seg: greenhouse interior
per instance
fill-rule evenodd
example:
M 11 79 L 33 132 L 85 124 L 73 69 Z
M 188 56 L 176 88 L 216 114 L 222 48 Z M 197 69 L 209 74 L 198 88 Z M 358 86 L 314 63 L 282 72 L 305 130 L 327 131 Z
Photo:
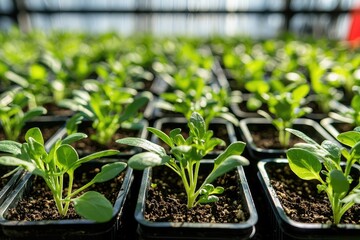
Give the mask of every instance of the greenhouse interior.
M 198 240 L 254 239 L 291 240 L 360 239 L 360 0 L 185 0 L 0 0 L 0 175 L 0 239 L 49 239 Z

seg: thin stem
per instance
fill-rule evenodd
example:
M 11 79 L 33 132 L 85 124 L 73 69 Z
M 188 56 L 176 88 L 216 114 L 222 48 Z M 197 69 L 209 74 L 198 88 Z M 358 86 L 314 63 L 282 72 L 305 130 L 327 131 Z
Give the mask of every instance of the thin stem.
M 74 177 L 73 171 L 69 171 L 68 174 L 69 177 L 68 190 L 67 196 L 71 195 L 73 185 Z M 64 210 L 65 216 L 67 212 L 70 204 L 70 201 L 66 201 L 65 203 Z

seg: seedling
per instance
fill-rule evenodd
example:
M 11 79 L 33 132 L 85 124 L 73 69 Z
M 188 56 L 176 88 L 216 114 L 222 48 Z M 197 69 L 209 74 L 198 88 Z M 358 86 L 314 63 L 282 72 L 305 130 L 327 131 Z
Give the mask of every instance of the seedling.
M 279 135 L 279 141 L 281 146 L 285 147 L 289 146 L 290 137 L 290 133 L 285 131 L 286 128 L 291 128 L 295 120 L 306 114 L 311 112 L 311 108 L 307 107 L 301 107 L 302 101 L 309 91 L 309 86 L 304 84 L 296 87 L 288 92 L 284 92 L 279 94 L 274 94 L 270 92 L 262 96 L 266 101 L 268 108 L 270 112 L 273 116 L 266 112 L 258 109 L 258 113 L 268 119 L 278 131 Z
M 70 109 L 81 114 L 86 119 L 92 121 L 92 126 L 95 130 L 94 134 L 90 136 L 92 140 L 96 141 L 101 144 L 106 145 L 115 133 L 120 127 L 130 128 L 136 126 L 140 121 L 142 119 L 139 110 L 152 98 L 151 94 L 147 92 L 143 92 L 137 95 L 137 91 L 129 88 L 116 88 L 109 84 L 98 83 L 94 85 L 96 91 L 76 90 L 73 91 L 73 98 L 64 100 L 59 103 L 60 106 Z
M 216 202 L 219 198 L 215 195 L 224 192 L 222 187 L 215 187 L 211 184 L 215 179 L 240 165 L 248 165 L 249 161 L 245 158 L 240 156 L 245 147 L 245 143 L 240 141 L 231 143 L 214 161 L 213 169 L 201 184 L 199 182 L 199 172 L 202 160 L 206 154 L 213 150 L 215 146 L 225 143 L 220 139 L 212 137 L 213 132 L 207 129 L 205 122 L 199 113 L 194 112 L 191 117 L 188 123 L 189 131 L 189 137 L 186 139 L 182 136 L 180 128 L 173 129 L 168 135 L 158 129 L 149 127 L 147 129 L 154 134 L 166 144 L 170 147 L 170 154 L 166 153 L 165 149 L 161 146 L 144 139 L 131 137 L 117 140 L 116 142 L 122 144 L 126 144 L 131 146 L 140 147 L 148 151 L 136 154 L 128 160 L 128 164 L 131 168 L 141 170 L 150 167 L 165 165 L 174 171 L 182 180 L 187 196 L 187 207 L 191 208 L 200 203 Z
M 22 89 L 18 87 L 3 93 L 0 97 L 0 122 L 3 130 L 7 139 L 12 140 L 17 140 L 19 136 L 27 121 L 46 113 L 46 109 L 42 107 L 38 107 L 32 108 L 27 111 L 23 109 L 26 107 L 29 100 L 27 96 L 23 94 Z
M 324 140 L 320 145 L 303 133 L 297 130 L 291 129 L 287 129 L 287 131 L 303 139 L 306 143 L 299 143 L 287 151 L 287 156 L 291 170 L 300 178 L 306 180 L 316 180 L 320 183 L 317 186 L 319 192 L 325 192 L 330 202 L 332 210 L 334 224 L 339 224 L 342 217 L 354 204 L 360 203 L 360 182 L 351 188 L 353 179 L 350 173 L 355 163 L 360 163 L 360 126 L 351 131 L 342 133 L 337 136 L 337 141 L 351 148 L 349 150 L 339 145 L 328 140 Z M 341 162 L 342 158 L 345 159 L 345 168 L 342 167 Z
M 112 204 L 101 194 L 95 191 L 88 191 L 83 194 L 81 193 L 95 183 L 105 182 L 113 178 L 126 168 L 126 163 L 121 162 L 117 162 L 104 165 L 94 178 L 84 185 L 77 189 L 73 189 L 74 177 L 75 170 L 83 164 L 94 159 L 117 154 L 118 150 L 108 150 L 97 152 L 82 158 L 79 157 L 76 151 L 70 144 L 75 141 L 88 137 L 84 134 L 80 133 L 71 134 L 62 140 L 58 139 L 49 149 L 45 146 L 43 136 L 39 128 L 31 128 L 26 132 L 25 139 L 25 143 L 20 143 L 8 140 L 0 141 L 0 150 L 4 152 L 12 154 L 12 156 L 0 156 L 0 164 L 10 166 L 14 166 L 23 168 L 29 172 L 42 178 L 51 191 L 59 214 L 64 217 L 66 216 L 71 202 L 74 202 L 75 211 L 82 217 L 100 222 L 105 222 L 111 219 L 113 211 Z M 65 179 L 69 179 L 66 185 Z
M 338 113 L 334 112 L 330 112 L 329 115 L 329 116 L 342 122 L 348 123 L 354 126 L 360 126 L 360 87 L 353 97 L 350 104 L 350 107 L 345 110 Z

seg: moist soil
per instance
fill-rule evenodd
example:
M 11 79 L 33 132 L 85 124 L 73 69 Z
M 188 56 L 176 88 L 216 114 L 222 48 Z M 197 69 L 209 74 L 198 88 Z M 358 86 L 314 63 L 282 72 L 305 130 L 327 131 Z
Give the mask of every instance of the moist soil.
M 74 113 L 73 111 L 68 109 L 62 108 L 58 106 L 54 103 L 46 103 L 48 104 L 44 104 L 44 106 L 47 110 L 47 111 L 46 115 L 51 116 L 65 116 L 65 117 L 73 115 Z
M 90 153 L 96 152 L 104 150 L 113 149 L 119 150 L 122 153 L 130 153 L 134 148 L 130 146 L 125 145 L 116 143 L 116 140 L 121 139 L 127 137 L 138 137 L 139 135 L 139 130 L 134 130 L 124 129 L 120 128 L 112 137 L 109 143 L 105 145 L 99 143 L 91 139 L 91 135 L 95 134 L 95 129 L 94 129 L 90 126 L 85 126 L 83 127 L 79 128 L 79 132 L 85 133 L 88 137 L 79 141 L 72 143 L 72 146 L 78 151 L 80 155 L 86 155 Z
M 248 124 L 249 130 L 253 139 L 254 144 L 259 148 L 268 149 L 288 149 L 283 147 L 282 147 L 278 139 L 279 134 L 277 130 L 270 123 L 269 125 L 265 124 Z M 298 125 L 300 126 L 295 125 L 294 128 L 303 132 L 311 138 L 320 144 L 324 140 L 317 132 L 314 128 L 306 125 Z M 297 137 L 291 134 L 290 140 L 289 147 L 293 147 L 295 143 L 304 142 L 304 141 Z
M 186 205 L 187 201 L 186 194 L 182 183 L 179 177 L 170 170 L 163 167 L 153 168 L 152 183 L 148 191 L 144 216 L 146 220 L 157 222 L 200 222 L 207 223 L 211 222 L 215 223 L 237 223 L 246 221 L 250 215 L 243 207 L 243 200 L 238 181 L 238 178 L 234 170 L 217 179 L 213 184 L 215 186 L 222 186 L 225 190 L 223 194 L 218 195 L 219 201 L 215 203 L 203 204 L 199 204 L 189 210 Z
M 293 173 L 287 164 L 268 164 L 266 169 L 268 173 L 272 187 L 274 188 L 287 216 L 293 220 L 304 223 L 316 223 L 331 224 L 333 220 L 331 208 L 329 201 L 325 193 L 318 193 L 317 188 L 318 181 L 306 181 L 299 178 Z M 355 204 L 343 217 L 340 223 L 353 224 L 360 224 L 360 206 Z
M 15 208 L 10 208 L 7 213 L 6 219 L 20 221 L 20 220 L 31 221 L 49 220 L 70 219 L 77 219 L 81 218 L 75 211 L 71 203 L 67 216 L 63 217 L 58 214 L 51 192 L 45 184 L 43 179 L 39 177 L 35 177 L 32 186 L 28 190 L 27 194 L 21 199 Z M 104 194 L 107 199 L 114 205 L 122 183 L 125 172 L 121 172 L 119 176 L 109 181 L 92 185 L 88 190 L 94 190 Z M 100 169 L 96 168 L 88 173 L 83 173 L 78 176 L 79 181 L 75 181 L 73 188 L 74 190 L 90 181 Z M 66 190 L 65 188 L 64 193 L 65 195 Z
M 353 124 L 345 123 L 333 123 L 333 125 L 338 132 L 341 133 L 353 130 L 356 127 L 352 125 Z

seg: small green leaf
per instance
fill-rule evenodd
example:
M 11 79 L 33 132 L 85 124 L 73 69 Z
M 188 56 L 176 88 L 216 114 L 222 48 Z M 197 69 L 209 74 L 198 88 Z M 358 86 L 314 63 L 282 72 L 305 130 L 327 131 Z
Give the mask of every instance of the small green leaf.
M 152 133 L 154 134 L 170 147 L 173 147 L 174 145 L 170 137 L 166 135 L 163 131 L 156 129 L 157 128 L 148 127 L 147 130 Z
M 345 145 L 350 146 L 348 147 L 353 147 L 356 143 L 360 142 L 360 132 L 354 131 L 350 131 L 342 133 L 337 136 L 338 141 Z
M 21 154 L 21 148 L 22 144 L 19 143 L 14 141 L 8 140 L 3 140 L 1 141 L 0 142 L 0 152 L 4 152 L 14 154 L 12 155 L 17 155 Z
M 222 163 L 225 159 L 232 155 L 241 155 L 243 152 L 245 148 L 246 143 L 239 141 L 231 143 L 217 158 L 216 158 L 214 163 L 216 167 Z
M 26 142 L 29 142 L 29 138 L 31 137 L 36 141 L 41 144 L 44 145 L 44 141 L 43 136 L 41 130 L 37 127 L 35 127 L 30 129 L 26 132 L 25 137 Z
M 71 145 L 65 144 L 57 148 L 55 154 L 56 154 L 57 162 L 65 169 L 69 169 L 76 163 L 79 158 L 77 152 Z
M 288 128 L 286 128 L 286 132 L 287 131 L 295 135 L 300 138 L 306 142 L 310 144 L 312 144 L 316 146 L 320 146 L 319 144 L 312 139 L 302 132 L 294 129 Z
M 331 185 L 334 192 L 340 195 L 348 192 L 350 185 L 347 179 L 343 173 L 339 170 L 332 170 L 329 175 L 330 179 L 330 185 Z
M 340 164 L 341 156 L 341 151 L 340 147 L 336 144 L 328 140 L 324 140 L 321 144 L 321 147 L 325 149 L 329 154 L 330 155 L 332 160 L 333 160 L 338 164 Z
M 199 198 L 198 202 L 202 204 L 209 203 L 217 202 L 220 199 L 217 196 L 213 195 L 203 195 Z
M 199 137 L 201 140 L 206 132 L 206 126 L 205 122 L 203 118 L 199 113 L 195 112 L 193 112 L 190 118 L 189 123 L 192 123 L 195 128 L 194 130 L 193 128 L 194 133 L 196 133 L 197 137 Z M 191 124 L 189 124 L 190 130 L 191 128 Z
M 170 161 L 170 157 L 166 155 L 161 156 L 153 152 L 143 152 L 145 153 L 140 153 L 133 156 L 128 160 L 128 166 L 134 169 L 139 170 L 143 170 L 148 167 L 160 166 Z
M 147 94 L 142 94 L 142 95 L 135 98 L 134 101 L 127 106 L 124 112 L 121 116 L 119 120 L 121 122 L 123 122 L 129 119 L 135 115 L 139 110 L 141 107 L 145 106 L 151 98 L 151 94 L 147 92 Z
M 27 122 L 29 120 L 46 113 L 48 111 L 45 108 L 41 107 L 36 107 L 31 109 L 25 113 L 22 120 L 23 122 Z
M 0 164 L 7 166 L 20 166 L 22 167 L 26 170 L 30 172 L 34 172 L 36 168 L 36 167 L 33 163 L 26 161 L 23 160 L 15 157 L 9 156 L 1 156 L 0 159 Z
M 192 149 L 192 147 L 190 146 L 185 145 L 181 145 L 179 146 L 173 147 L 171 150 L 172 153 L 179 154 L 185 154 L 191 151 Z
M 87 138 L 87 135 L 83 133 L 73 133 L 69 135 L 64 139 L 62 140 L 62 144 L 70 144 L 74 142 L 78 141 L 82 139 Z
M 145 139 L 130 137 L 125 138 L 116 140 L 117 143 L 124 144 L 136 147 L 140 147 L 148 151 L 153 152 L 161 156 L 167 155 L 166 154 L 166 152 L 164 148 Z
M 212 182 L 220 176 L 221 176 L 227 172 L 232 170 L 236 168 L 238 166 L 244 166 L 249 165 L 249 161 L 245 158 L 241 156 L 239 156 L 231 155 L 217 165 L 213 170 L 208 176 L 204 182 L 206 183 L 210 183 Z
M 319 174 L 321 170 L 322 167 L 321 163 L 316 156 L 306 150 L 301 149 L 297 148 L 292 148 L 288 150 L 286 154 L 289 161 L 289 165 L 292 171 L 300 178 L 305 180 L 318 179 L 320 178 Z
M 350 153 L 354 158 L 360 158 L 360 142 L 357 143 L 351 148 Z
M 103 150 L 89 155 L 82 158 L 78 160 L 76 164 L 81 164 L 92 160 L 97 159 L 104 157 L 111 156 L 118 154 L 120 152 L 117 150 Z
M 123 162 L 117 162 L 108 164 L 102 166 L 101 171 L 96 175 L 92 181 L 95 183 L 98 183 L 107 181 L 114 178 L 126 168 L 127 164 Z
M 41 144 L 34 139 L 35 138 L 29 137 L 28 141 L 29 147 L 29 152 L 28 152 L 31 158 L 35 160 L 39 160 L 43 161 L 46 160 L 48 155 L 43 144 Z
M 181 133 L 181 128 L 176 128 L 172 130 L 171 130 L 169 134 L 169 137 L 172 139 L 176 138 L 174 137 Z
M 113 213 L 113 207 L 110 201 L 106 199 L 103 195 L 97 192 L 91 191 L 89 191 L 77 198 L 72 199 L 76 212 L 81 216 L 87 219 L 93 220 L 97 222 L 105 222 L 109 221 L 112 217 Z

